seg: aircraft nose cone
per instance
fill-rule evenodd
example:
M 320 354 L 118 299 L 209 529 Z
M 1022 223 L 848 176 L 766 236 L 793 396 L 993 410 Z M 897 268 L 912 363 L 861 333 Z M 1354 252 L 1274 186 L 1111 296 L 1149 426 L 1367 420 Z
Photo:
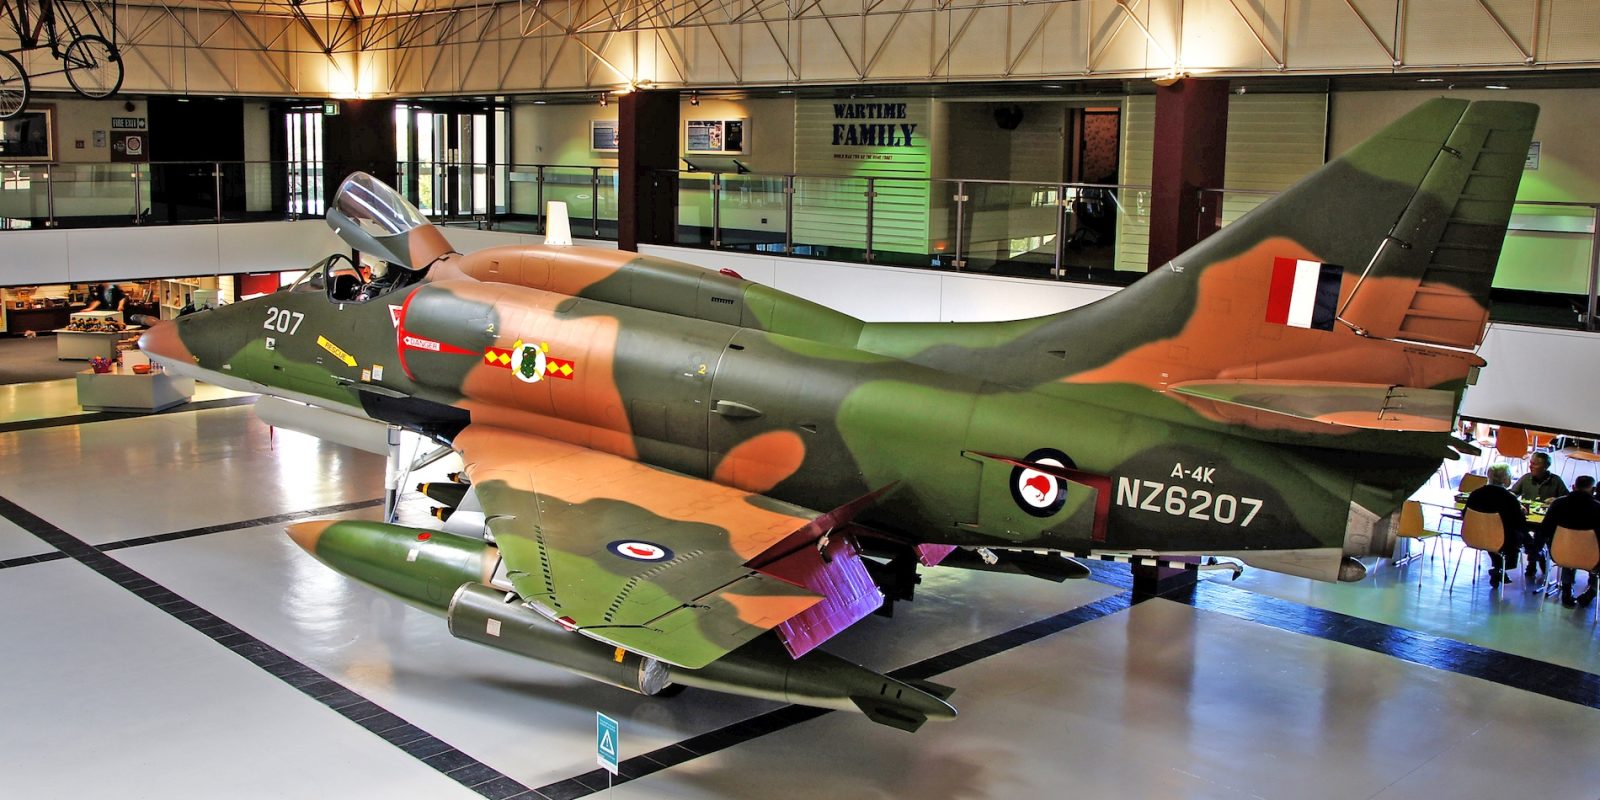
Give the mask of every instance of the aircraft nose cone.
M 182 364 L 193 364 L 196 360 L 181 338 L 176 321 L 164 321 L 157 323 L 141 336 L 138 343 L 141 350 L 152 357 L 169 365 Z

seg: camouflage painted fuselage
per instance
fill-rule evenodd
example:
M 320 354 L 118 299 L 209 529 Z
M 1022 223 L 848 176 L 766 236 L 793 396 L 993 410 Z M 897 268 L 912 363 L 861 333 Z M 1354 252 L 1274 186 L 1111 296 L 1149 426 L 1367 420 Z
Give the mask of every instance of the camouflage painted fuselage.
M 202 369 L 361 410 L 365 415 L 448 439 L 468 422 L 531 432 L 825 511 L 887 486 L 895 487 L 857 521 L 908 542 L 1057 549 L 1070 552 L 1150 550 L 1164 552 L 1341 549 L 1353 497 L 1383 516 L 1439 463 L 1443 448 L 1392 435 L 1314 436 L 1281 429 L 1282 444 L 1239 437 L 1233 423 L 1209 418 L 1177 398 L 1135 385 L 1076 385 L 1067 360 L 1045 348 L 1020 354 L 1056 370 L 1035 386 L 997 380 L 980 366 L 985 350 L 1013 364 L 1033 325 L 873 326 L 758 284 L 665 260 L 585 249 L 525 247 L 485 250 L 437 264 L 436 279 L 363 303 L 332 304 L 320 291 L 285 292 L 186 318 L 178 330 Z M 1042 451 L 1070 467 L 1108 477 L 1113 494 L 1102 536 L 1096 541 L 1094 491 L 1084 485 L 1041 482 L 1036 491 L 1065 497 L 1019 496 L 1016 466 L 978 454 L 1023 458 Z M 970 335 L 960 355 L 941 355 L 957 329 Z

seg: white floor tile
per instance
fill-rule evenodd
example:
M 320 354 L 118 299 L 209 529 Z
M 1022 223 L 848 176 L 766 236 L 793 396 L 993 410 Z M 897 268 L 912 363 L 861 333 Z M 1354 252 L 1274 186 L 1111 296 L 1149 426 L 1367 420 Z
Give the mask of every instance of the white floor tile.
M 1476 798 L 1485 797 L 1593 798 L 1600 779 L 1599 711 L 1400 661 L 1375 653 L 1156 600 L 939 676 L 938 680 L 963 687 L 962 717 L 911 736 L 857 725 L 835 713 L 621 786 L 613 792 L 618 798 L 813 797 L 1289 798 L 1311 800 L 1380 797 Z
M 234 407 L 0 434 L 0 494 L 93 545 L 378 497 L 382 495 L 384 463 L 383 458 L 288 431 L 273 432 L 246 407 Z
M 0 561 L 18 557 L 37 555 L 55 550 L 40 539 L 7 520 L 0 518 Z
M 0 573 L 0 606 L 14 611 L 0 616 L 5 681 L 0 681 L 0 794 L 20 798 L 64 798 L 102 796 L 153 798 L 252 798 L 367 796 L 435 798 L 477 796 L 76 562 L 60 561 L 10 569 Z

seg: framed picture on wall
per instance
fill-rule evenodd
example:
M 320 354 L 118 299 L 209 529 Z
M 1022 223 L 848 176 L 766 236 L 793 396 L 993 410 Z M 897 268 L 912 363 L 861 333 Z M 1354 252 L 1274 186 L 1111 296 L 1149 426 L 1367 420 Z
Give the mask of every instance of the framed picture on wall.
M 619 151 L 618 138 L 618 120 L 591 120 L 591 149 L 600 152 L 615 152 Z
M 36 108 L 26 109 L 8 119 L 0 120 L 0 161 L 11 162 L 51 162 L 55 160 L 55 144 L 54 107 L 42 106 Z
M 734 120 L 686 120 L 686 154 L 741 154 L 746 152 L 748 144 L 747 129 L 747 120 L 743 119 Z

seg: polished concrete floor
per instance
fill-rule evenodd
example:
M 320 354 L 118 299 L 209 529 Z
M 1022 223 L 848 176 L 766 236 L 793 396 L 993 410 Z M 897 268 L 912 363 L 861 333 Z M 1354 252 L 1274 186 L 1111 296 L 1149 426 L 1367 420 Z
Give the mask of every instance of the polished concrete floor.
M 383 460 L 261 424 L 248 406 L 212 407 L 141 418 L 77 421 L 49 399 L 50 383 L 21 386 L 8 407 L 52 424 L 0 432 L 0 608 L 0 797 L 45 798 L 111 794 L 126 797 L 580 797 L 607 790 L 594 758 L 594 712 L 620 720 L 625 778 L 608 792 L 619 797 L 1106 798 L 1594 798 L 1600 795 L 1600 653 L 1593 611 L 1570 611 L 1517 583 L 1495 592 L 1464 563 L 1453 587 L 1446 573 L 1454 552 L 1375 570 L 1363 584 L 1328 586 L 1249 569 L 1237 582 L 1213 576 L 1184 597 L 1146 598 L 1128 592 L 1125 567 L 1095 566 L 1095 579 L 1057 584 L 1020 577 L 928 569 L 916 602 L 863 621 L 828 645 L 828 650 L 907 677 L 925 676 L 954 687 L 960 719 L 906 735 L 846 713 L 820 713 L 693 690 L 673 698 L 642 698 L 450 637 L 442 621 L 349 581 L 314 562 L 281 534 L 285 520 L 310 516 L 379 517 Z M 426 526 L 428 501 L 407 496 L 401 520 Z M 446 460 L 416 479 L 452 469 Z

